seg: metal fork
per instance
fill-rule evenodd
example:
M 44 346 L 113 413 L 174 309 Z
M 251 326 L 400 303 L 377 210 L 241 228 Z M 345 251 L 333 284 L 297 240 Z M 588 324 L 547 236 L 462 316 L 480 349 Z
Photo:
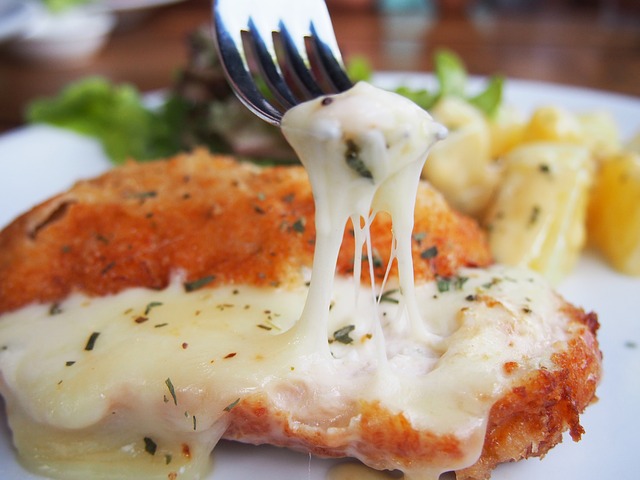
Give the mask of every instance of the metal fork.
M 287 110 L 303 101 L 349 89 L 352 85 L 345 71 L 329 14 L 324 0 L 213 0 L 214 39 L 222 65 L 231 87 L 242 103 L 260 118 L 277 126 Z

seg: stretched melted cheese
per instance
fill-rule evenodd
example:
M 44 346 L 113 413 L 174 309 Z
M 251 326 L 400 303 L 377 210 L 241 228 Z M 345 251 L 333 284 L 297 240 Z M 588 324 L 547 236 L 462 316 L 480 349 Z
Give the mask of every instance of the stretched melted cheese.
M 262 288 L 240 285 L 185 292 L 178 276 L 165 291 L 131 289 L 109 297 L 87 298 L 77 293 L 52 309 L 48 306 L 31 306 L 3 315 L 0 325 L 0 382 L 17 448 L 27 466 L 49 476 L 63 478 L 199 478 L 207 473 L 210 452 L 227 428 L 235 405 L 258 392 L 301 424 L 335 428 L 355 422 L 353 402 L 372 401 L 393 412 L 401 412 L 415 428 L 457 437 L 464 446 L 464 455 L 454 464 L 422 459 L 406 476 L 417 479 L 436 478 L 441 472 L 470 466 L 480 456 L 489 409 L 528 370 L 553 366 L 549 356 L 554 343 L 566 340 L 567 320 L 561 312 L 561 300 L 533 273 L 516 269 L 463 270 L 445 287 L 437 282 L 414 285 L 410 246 L 415 192 L 427 149 L 442 131 L 423 110 L 397 96 L 360 83 L 347 93 L 303 104 L 284 115 L 283 130 L 307 167 L 316 200 L 317 243 L 310 285 L 292 289 Z M 336 259 L 346 221 L 353 221 L 359 248 L 366 248 L 370 218 L 380 211 L 391 213 L 399 275 L 368 292 L 351 278 L 335 277 Z M 360 278 L 357 261 L 354 278 Z

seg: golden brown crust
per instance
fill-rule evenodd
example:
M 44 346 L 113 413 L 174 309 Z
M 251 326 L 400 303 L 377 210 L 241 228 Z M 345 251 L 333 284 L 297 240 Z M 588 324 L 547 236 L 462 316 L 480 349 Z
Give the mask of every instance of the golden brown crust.
M 456 472 L 457 480 L 487 480 L 498 464 L 533 457 L 541 457 L 562 440 L 562 434 L 567 430 L 576 442 L 583 432 L 578 417 L 595 398 L 595 390 L 601 376 L 601 357 L 596 339 L 598 324 L 596 316 L 566 304 L 565 312 L 571 319 L 572 336 L 566 349 L 553 355 L 554 369 L 540 369 L 532 372 L 514 387 L 491 408 L 482 454 L 474 465 Z M 256 444 L 265 443 L 296 449 L 327 457 L 356 456 L 371 467 L 381 469 L 397 468 L 410 469 L 420 465 L 420 459 L 437 460 L 444 464 L 453 464 L 463 456 L 464 448 L 454 435 L 439 436 L 427 431 L 416 431 L 402 413 L 394 413 L 376 404 L 361 402 L 348 417 L 358 419 L 358 426 L 334 425 L 329 429 L 298 423 L 287 413 L 269 406 L 265 397 L 257 395 L 240 402 L 232 412 L 233 418 L 225 438 Z M 354 449 L 354 437 L 357 441 Z
M 33 302 L 57 302 L 77 290 L 93 295 L 106 295 L 133 286 L 164 288 L 176 271 L 183 271 L 187 281 L 210 278 L 209 285 L 239 283 L 262 285 L 300 281 L 302 267 L 311 265 L 314 239 L 313 200 L 304 170 L 296 167 L 262 169 L 221 157 L 213 158 L 201 151 L 167 161 L 145 165 L 131 164 L 90 181 L 85 181 L 25 214 L 0 233 L 0 314 Z M 456 473 L 459 480 L 487 479 L 496 464 L 544 454 L 559 441 L 567 428 L 576 441 L 583 432 L 577 417 L 593 399 L 601 373 L 601 357 L 596 339 L 597 318 L 567 304 L 564 312 L 571 320 L 569 345 L 552 356 L 556 368 L 533 371 L 492 407 L 481 457 L 474 465 Z M 423 458 L 459 458 L 463 450 L 455 437 L 416 431 L 402 413 L 390 412 L 376 403 L 357 403 L 347 417 L 358 418 L 358 427 L 333 425 L 331 429 L 302 424 L 269 403 L 267 397 L 259 394 L 242 400 L 231 412 L 233 419 L 225 437 L 252 443 L 268 443 L 307 451 L 323 456 L 355 456 L 376 468 L 409 468 Z M 438 194 L 423 184 L 418 195 L 413 250 L 417 280 L 452 275 L 462 266 L 485 266 L 492 261 L 484 236 L 474 222 L 450 210 Z M 375 266 L 376 275 L 383 275 L 391 243 L 389 219 L 381 216 L 373 225 L 374 249 L 382 261 Z M 338 266 L 343 274 L 352 269 L 353 245 L 348 227 Z M 504 365 L 506 374 L 519 368 L 516 362 Z
M 259 285 L 282 284 L 299 280 L 302 267 L 311 265 L 315 230 L 313 200 L 306 174 L 300 167 L 261 168 L 199 151 L 167 161 L 148 164 L 129 164 L 92 180 L 80 182 L 70 190 L 44 203 L 17 219 L 0 234 L 0 313 L 34 302 L 57 302 L 75 290 L 98 296 L 137 286 L 160 289 L 166 286 L 175 271 L 185 272 L 187 282 L 211 277 L 210 285 L 236 283 Z M 414 245 L 416 278 L 451 275 L 461 266 L 487 265 L 491 259 L 485 239 L 474 222 L 450 210 L 437 192 L 423 185 L 418 200 Z M 389 219 L 380 215 L 373 225 L 374 250 L 382 261 L 375 264 L 376 275 L 383 276 L 391 242 Z M 348 228 L 338 267 L 344 273 L 352 269 L 354 247 Z M 421 259 L 421 253 L 434 245 L 439 253 L 435 258 Z

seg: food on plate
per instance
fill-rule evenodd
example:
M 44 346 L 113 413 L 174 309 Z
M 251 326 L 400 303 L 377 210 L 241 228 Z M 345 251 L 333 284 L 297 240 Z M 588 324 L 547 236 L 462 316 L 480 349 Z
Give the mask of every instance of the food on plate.
M 595 245 L 611 263 L 616 269 L 627 274 L 640 276 L 640 195 L 640 153 L 634 153 L 628 152 L 615 155 L 603 161 L 592 193 L 587 222 L 589 235 Z
M 574 113 L 557 106 L 542 106 L 535 109 L 528 118 L 509 105 L 500 105 L 491 117 L 468 102 L 457 97 L 443 97 L 431 107 L 431 113 L 452 131 L 450 135 L 431 150 L 423 172 L 424 177 L 440 190 L 455 208 L 480 220 L 487 232 L 493 254 L 498 261 L 512 265 L 525 265 L 541 273 L 554 283 L 558 283 L 571 272 L 588 242 L 602 249 L 605 256 L 616 269 L 637 275 L 622 258 L 640 249 L 640 236 L 626 235 L 626 246 L 617 252 L 615 245 L 602 246 L 606 233 L 587 226 L 587 204 L 591 203 L 593 211 L 606 212 L 611 204 L 601 203 L 606 197 L 593 190 L 594 183 L 601 185 L 611 181 L 603 179 L 619 161 L 609 165 L 611 158 L 630 158 L 634 143 L 624 146 L 612 116 L 602 111 Z M 635 202 L 632 188 L 619 190 L 618 201 L 625 204 L 626 214 L 632 218 L 640 213 L 640 203 Z
M 475 221 L 449 208 L 441 194 L 419 179 L 426 151 L 441 131 L 426 112 L 392 94 L 361 84 L 343 94 L 317 99 L 286 113 L 283 130 L 307 167 L 260 167 L 197 151 L 167 161 L 125 165 L 93 180 L 83 181 L 18 218 L 0 234 L 0 387 L 17 451 L 28 468 L 58 478 L 163 478 L 195 479 L 209 471 L 209 453 L 220 438 L 282 446 L 330 457 L 351 456 L 374 468 L 402 470 L 408 479 L 434 479 L 452 469 L 459 479 L 487 479 L 497 464 L 544 454 L 568 431 L 575 441 L 584 433 L 578 417 L 593 400 L 602 369 L 597 340 L 598 317 L 568 303 L 539 275 L 525 268 L 493 265 L 485 235 Z
M 537 142 L 523 145 L 510 151 L 504 158 L 505 167 L 499 188 L 487 212 L 485 222 L 492 251 L 497 262 L 515 265 L 526 265 L 545 275 L 552 283 L 557 283 L 571 272 L 582 250 L 586 240 L 585 222 L 588 198 L 593 176 L 592 160 L 588 149 L 582 146 L 569 143 Z

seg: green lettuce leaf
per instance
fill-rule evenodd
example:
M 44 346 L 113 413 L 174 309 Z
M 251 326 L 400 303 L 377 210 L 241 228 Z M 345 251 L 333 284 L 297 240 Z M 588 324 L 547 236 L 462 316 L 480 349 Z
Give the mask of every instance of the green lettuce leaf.
M 55 97 L 36 100 L 29 105 L 26 114 L 27 120 L 32 123 L 46 123 L 72 130 L 79 133 L 95 137 L 100 140 L 108 156 L 116 163 L 121 163 L 128 159 L 147 160 L 171 155 L 177 150 L 178 144 L 171 134 L 176 122 L 165 109 L 155 112 L 149 110 L 144 106 L 140 93 L 131 85 L 114 85 L 104 78 L 91 77 L 70 85 Z

